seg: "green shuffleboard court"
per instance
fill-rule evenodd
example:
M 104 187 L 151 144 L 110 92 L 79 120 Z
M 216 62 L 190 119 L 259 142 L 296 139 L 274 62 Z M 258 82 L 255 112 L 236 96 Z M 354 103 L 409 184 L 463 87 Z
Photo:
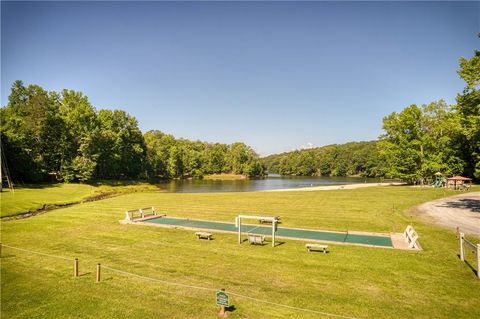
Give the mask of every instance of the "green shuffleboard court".
M 335 232 L 325 231 L 278 227 L 275 236 L 283 238 L 334 242 L 383 247 L 393 247 L 392 241 L 389 236 L 360 234 L 352 234 L 345 232 Z M 143 221 L 146 223 L 150 223 L 159 225 L 188 228 L 193 229 L 206 230 L 237 233 L 238 229 L 234 223 L 219 222 L 215 221 L 196 220 L 168 217 L 158 217 Z M 270 236 L 272 231 L 272 226 L 242 225 L 241 228 L 242 233 L 247 233 Z

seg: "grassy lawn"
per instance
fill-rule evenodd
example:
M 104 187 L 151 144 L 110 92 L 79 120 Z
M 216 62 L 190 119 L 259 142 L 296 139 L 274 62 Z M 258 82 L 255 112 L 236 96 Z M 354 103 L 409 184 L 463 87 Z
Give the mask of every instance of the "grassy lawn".
M 118 182 L 116 183 L 111 182 L 107 183 L 99 183 L 94 185 L 82 184 L 50 184 L 28 185 L 16 188 L 12 191 L 6 187 L 0 194 L 1 208 L 0 217 L 12 216 L 40 209 L 45 205 L 62 205 L 80 202 L 82 200 L 103 194 L 122 193 L 157 189 L 153 185 L 142 183 L 124 183 Z
M 101 283 L 94 283 L 96 262 L 109 267 L 170 282 L 212 289 L 225 288 L 230 292 L 276 303 L 346 316 L 364 318 L 479 318 L 480 314 L 478 303 L 480 283 L 471 269 L 457 258 L 458 243 L 454 232 L 423 224 L 409 214 L 409 209 L 419 203 L 458 193 L 441 189 L 402 187 L 374 187 L 362 189 L 309 192 L 283 192 L 184 194 L 149 192 L 127 194 L 95 202 L 88 202 L 26 219 L 2 221 L 2 240 L 5 244 L 69 258 L 65 260 L 36 255 L 3 247 L 1 263 L 1 317 L 9 318 L 215 318 L 217 310 L 212 291 L 168 285 L 103 269 Z M 326 229 L 389 232 L 394 227 L 400 232 L 411 222 L 418 232 L 424 251 L 419 252 L 337 245 L 330 245 L 330 254 L 307 253 L 303 241 L 287 241 L 278 247 L 238 245 L 234 234 L 214 234 L 214 241 L 196 240 L 192 231 L 135 225 L 122 225 L 117 222 L 123 218 L 125 210 L 151 206 L 172 216 L 228 221 L 233 222 L 236 215 L 243 213 L 271 215 L 280 215 L 284 226 Z M 264 303 L 238 296 L 230 296 L 235 310 L 229 313 L 229 318 L 329 318 L 316 313 L 309 313 Z M 73 279 L 73 257 L 80 259 L 80 278 Z

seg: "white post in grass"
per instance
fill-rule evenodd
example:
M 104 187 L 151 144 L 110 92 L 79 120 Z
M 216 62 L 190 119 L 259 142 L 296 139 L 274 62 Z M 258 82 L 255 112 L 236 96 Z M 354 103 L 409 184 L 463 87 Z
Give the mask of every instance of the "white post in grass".
M 477 244 L 476 250 L 477 264 L 477 276 L 480 280 L 480 244 Z
M 237 222 L 238 230 L 238 243 L 241 244 L 241 218 L 239 217 L 237 217 L 238 223 Z
M 275 247 L 275 234 L 276 224 L 277 220 L 275 218 L 272 222 L 272 247 Z
M 460 233 L 460 257 L 461 261 L 464 261 L 464 249 L 463 245 L 464 246 L 463 242 L 464 238 L 464 233 Z

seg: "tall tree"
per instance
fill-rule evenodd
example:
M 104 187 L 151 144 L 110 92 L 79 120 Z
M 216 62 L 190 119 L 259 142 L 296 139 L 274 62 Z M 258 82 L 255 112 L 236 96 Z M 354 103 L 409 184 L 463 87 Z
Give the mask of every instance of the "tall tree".
M 457 102 L 456 109 L 460 118 L 461 130 L 461 136 L 459 142 L 459 152 L 465 162 L 465 166 L 464 173 L 469 176 L 480 178 L 480 92 L 479 88 L 480 78 L 480 51 L 476 50 L 473 56 L 469 59 L 461 58 L 458 73 L 462 79 L 466 82 L 466 86 L 461 94 L 457 94 Z
M 145 167 L 146 149 L 143 136 L 138 126 L 137 120 L 122 110 L 100 110 L 98 113 L 98 118 L 100 125 L 99 139 L 97 144 L 99 148 L 99 152 L 97 168 L 97 175 L 101 178 L 112 178 L 125 179 L 146 177 Z
M 463 165 L 462 160 L 457 156 L 452 142 L 458 133 L 458 120 L 447 104 L 442 100 L 438 102 L 433 102 L 420 108 L 415 105 L 411 105 L 398 114 L 395 112 L 384 118 L 383 127 L 385 134 L 381 136 L 380 147 L 380 156 L 385 161 L 386 175 L 391 177 L 400 178 L 411 182 L 424 181 L 438 171 L 447 174 L 455 174 L 461 172 Z
M 2 109 L 2 120 L 0 128 L 2 136 L 2 143 L 7 143 L 5 150 L 21 150 L 21 156 L 7 152 L 7 160 L 12 157 L 22 162 L 9 162 L 13 177 L 22 179 L 26 181 L 33 181 L 45 179 L 50 175 L 58 175 L 60 168 L 58 156 L 62 148 L 62 135 L 64 131 L 64 126 L 58 114 L 57 101 L 57 95 L 46 91 L 37 85 L 30 85 L 26 88 L 21 81 L 15 81 L 12 87 L 8 105 Z

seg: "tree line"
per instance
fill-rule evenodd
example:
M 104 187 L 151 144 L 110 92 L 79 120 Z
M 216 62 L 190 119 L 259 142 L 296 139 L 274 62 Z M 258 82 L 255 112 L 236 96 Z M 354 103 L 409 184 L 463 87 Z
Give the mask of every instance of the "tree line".
M 269 172 L 284 175 L 307 176 L 353 176 L 372 177 L 383 176 L 381 171 L 379 171 L 379 155 L 376 141 L 368 142 L 352 142 L 344 144 L 335 144 L 322 147 L 303 150 L 297 150 L 280 154 L 276 154 L 268 156 L 262 159 Z
M 179 139 L 156 130 L 142 134 L 134 117 L 122 110 L 95 109 L 83 93 L 65 89 L 59 93 L 54 91 L 48 92 L 38 85 L 25 85 L 20 81 L 15 81 L 12 86 L 7 105 L 0 110 L 1 121 L 0 128 L 2 151 L 5 156 L 12 179 L 25 182 L 54 181 L 79 181 L 84 182 L 100 179 L 139 179 L 156 178 L 163 179 L 195 177 L 200 178 L 205 174 L 232 173 L 250 176 L 263 176 L 265 172 L 257 154 L 249 146 L 239 142 L 231 145 Z
M 89 181 L 97 179 L 201 178 L 206 174 L 231 173 L 252 176 L 263 176 L 267 171 L 284 175 L 323 176 L 354 176 L 400 178 L 411 183 L 428 180 L 438 171 L 446 175 L 460 174 L 480 179 L 480 51 L 476 51 L 470 59 L 461 58 L 458 74 L 466 83 L 464 90 L 457 95 L 455 105 L 448 105 L 442 99 L 419 107 L 413 104 L 398 112 L 393 112 L 383 119 L 383 132 L 378 141 L 356 142 L 277 154 L 260 159 L 250 146 L 240 142 L 231 144 L 211 143 L 178 139 L 171 135 L 155 130 L 142 134 L 134 117 L 121 110 L 96 110 L 82 93 L 70 90 L 48 92 L 36 84 L 26 86 L 20 81 L 14 81 L 7 105 L 0 110 L 1 120 L 0 130 L 2 149 L 13 179 L 27 182 L 52 180 L 61 181 Z
M 378 141 L 351 143 L 340 145 L 331 145 L 319 148 L 296 151 L 272 155 L 263 159 L 268 171 L 286 175 L 353 176 L 399 178 L 411 183 L 425 182 L 438 172 L 448 176 L 460 174 L 480 180 L 480 51 L 476 51 L 470 59 L 461 58 L 458 74 L 466 83 L 464 90 L 456 96 L 456 105 L 448 105 L 444 100 L 434 101 L 420 107 L 414 104 L 404 108 L 400 113 L 394 112 L 383 118 L 383 132 Z

